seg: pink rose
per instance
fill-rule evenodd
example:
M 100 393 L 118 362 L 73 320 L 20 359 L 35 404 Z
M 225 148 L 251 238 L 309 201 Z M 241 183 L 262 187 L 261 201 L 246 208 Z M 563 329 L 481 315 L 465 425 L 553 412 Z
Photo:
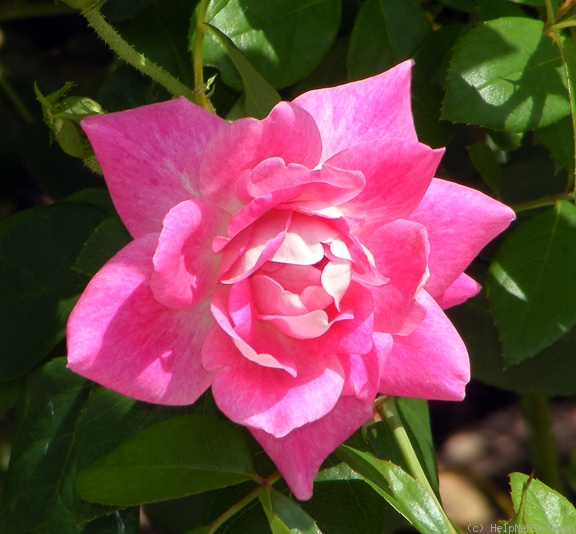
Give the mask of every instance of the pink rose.
M 150 402 L 179 405 L 193 403 L 209 386 L 221 411 L 232 420 L 247 427 L 277 465 L 296 497 L 304 500 L 312 495 L 312 482 L 324 458 L 372 416 L 376 393 L 434 399 L 461 400 L 470 373 L 465 345 L 441 309 L 466 300 L 480 289 L 463 271 L 487 242 L 507 227 L 514 215 L 510 209 L 474 190 L 432 177 L 444 152 L 418 143 L 410 108 L 410 61 L 367 80 L 304 94 L 291 103 L 281 102 L 264 121 L 248 118 L 229 123 L 182 99 L 86 119 L 82 123 L 98 157 L 118 213 L 135 239 L 104 266 L 88 285 L 68 323 L 69 367 L 77 373 L 128 396 Z

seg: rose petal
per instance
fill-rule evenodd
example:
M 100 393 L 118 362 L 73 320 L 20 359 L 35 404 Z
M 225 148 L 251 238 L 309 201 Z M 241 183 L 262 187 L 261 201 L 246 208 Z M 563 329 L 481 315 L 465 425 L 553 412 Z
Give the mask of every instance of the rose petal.
M 440 295 L 435 297 L 436 302 L 444 309 L 460 304 L 479 293 L 481 286 L 474 280 L 464 273 L 458 277 L 454 283 L 450 286 Z
M 212 390 L 215 401 L 222 412 L 233 421 L 254 428 L 259 428 L 277 437 L 285 436 L 294 429 L 323 417 L 333 408 L 341 394 L 344 381 L 344 374 L 337 356 L 321 356 L 304 353 L 296 340 L 291 340 L 290 345 L 297 353 L 293 352 L 297 361 L 298 374 L 294 377 L 282 370 L 260 365 L 242 357 L 228 336 L 224 332 L 213 329 L 204 347 L 203 360 L 210 369 L 217 360 L 221 366 L 213 381 Z
M 438 400 L 462 400 L 465 393 L 465 387 L 470 377 L 469 359 L 464 343 L 452 324 L 435 301 L 423 289 L 418 296 L 418 300 L 426 309 L 426 316 L 420 326 L 408 336 L 394 336 L 394 345 L 384 365 L 378 390 L 384 394 Z
M 183 98 L 121 112 L 90 116 L 80 122 L 88 137 L 101 166 L 115 206 L 123 222 L 134 237 L 160 231 L 164 217 L 173 206 L 187 199 L 199 197 L 198 182 L 200 159 L 208 141 L 220 128 L 227 128 L 227 122 L 195 105 Z
M 240 119 L 219 130 L 208 145 L 202 159 L 200 180 L 202 197 L 225 209 L 232 208 L 236 209 L 240 206 L 236 195 L 242 193 L 235 190 L 236 183 L 244 172 L 252 169 L 261 162 L 269 158 L 280 157 L 287 163 L 298 163 L 311 168 L 317 165 L 321 151 L 321 140 L 317 127 L 312 118 L 306 111 L 290 103 L 282 102 L 275 106 L 269 115 L 262 121 L 251 118 Z
M 345 204 L 341 208 L 346 215 L 362 215 L 366 217 L 366 225 L 360 236 L 370 233 L 372 229 L 396 219 L 408 217 L 425 195 L 444 152 L 443 148 L 434 150 L 427 146 L 410 140 L 390 137 L 379 139 L 351 147 L 330 158 L 327 163 L 335 167 L 361 171 L 365 178 L 366 185 L 360 194 Z
M 68 345 L 68 365 L 74 372 L 130 397 L 147 402 L 180 405 L 193 403 L 210 385 L 211 374 L 202 367 L 200 354 L 205 335 L 214 321 L 209 312 L 209 302 L 204 302 L 184 311 L 164 307 L 154 297 L 148 283 L 152 270 L 152 256 L 157 240 L 157 235 L 148 235 L 132 242 L 111 259 L 92 279 L 70 316 L 67 329 Z
M 376 140 L 390 132 L 396 137 L 417 141 L 411 110 L 410 83 L 412 61 L 406 61 L 381 74 L 367 79 L 331 88 L 310 91 L 296 98 L 293 103 L 308 111 L 314 119 L 322 137 L 322 152 L 321 161 L 325 161 L 335 154 L 351 146 L 368 141 Z
M 373 254 L 379 272 L 389 279 L 388 283 L 373 288 L 374 299 L 375 331 L 406 335 L 410 333 L 421 323 L 425 313 L 423 309 L 414 299 L 428 277 L 427 267 L 429 252 L 429 247 L 426 228 L 422 225 L 411 221 L 398 220 L 378 228 L 370 236 L 366 235 L 367 240 L 366 244 Z
M 452 285 L 487 243 L 509 226 L 515 215 L 510 208 L 478 191 L 450 182 L 438 179 L 434 179 L 422 201 L 409 219 L 425 224 L 430 244 L 430 254 L 429 261 L 430 277 L 425 287 L 433 297 L 441 295 Z
M 215 287 L 219 272 L 219 257 L 210 249 L 214 236 L 225 231 L 225 223 L 228 219 L 227 214 L 218 208 L 198 200 L 187 200 L 172 208 L 163 221 L 163 227 L 153 259 L 154 267 L 150 282 L 155 298 L 165 305 L 174 308 L 185 308 L 194 305 L 208 297 Z
M 318 420 L 295 429 L 284 437 L 279 438 L 259 429 L 249 428 L 252 434 L 264 449 L 279 469 L 294 495 L 301 500 L 307 500 L 312 496 L 313 482 L 323 462 L 333 451 L 362 425 L 373 417 L 373 403 L 376 392 L 377 379 L 380 363 L 375 350 L 371 354 L 363 356 L 344 356 L 342 362 L 346 372 L 346 382 L 345 389 L 351 393 L 340 398 L 332 410 L 325 416 Z M 383 358 L 386 350 L 384 348 L 380 353 Z

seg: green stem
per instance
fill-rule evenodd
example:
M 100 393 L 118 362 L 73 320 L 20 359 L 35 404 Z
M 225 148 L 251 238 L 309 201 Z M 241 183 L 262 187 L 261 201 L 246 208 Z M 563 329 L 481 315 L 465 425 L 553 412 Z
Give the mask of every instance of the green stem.
M 133 67 L 149 77 L 167 89 L 174 97 L 183 96 L 190 100 L 194 99 L 193 91 L 174 77 L 161 67 L 144 56 L 127 43 L 113 27 L 107 23 L 97 7 L 82 10 L 82 14 L 87 20 L 89 24 L 104 41 L 120 58 Z
M 564 495 L 566 490 L 560 471 L 560 465 L 555 438 L 552 432 L 552 422 L 550 402 L 547 397 L 540 395 L 522 395 L 521 400 L 524 417 L 530 429 L 530 444 L 532 459 L 536 477 L 549 486 Z
M 559 51 L 565 75 L 566 76 L 572 126 L 574 156 L 573 165 L 573 174 L 571 178 L 571 184 L 570 189 L 576 188 L 576 91 L 569 66 L 565 56 L 565 52 L 560 38 L 558 34 L 554 32 L 550 32 L 548 35 L 553 39 Z
M 0 88 L 11 102 L 22 118 L 28 125 L 34 122 L 34 117 L 24 102 L 8 81 L 0 67 Z
M 552 3 L 552 0 L 545 0 L 547 18 L 545 27 L 548 28 L 552 27 L 555 23 L 555 14 Z
M 546 197 L 522 203 L 514 204 L 510 206 L 514 211 L 518 213 L 523 211 L 527 211 L 533 209 L 555 205 L 559 200 L 574 200 L 574 193 L 570 192 L 566 193 L 548 197 Z
M 207 534 L 214 534 L 217 530 L 219 528 L 232 517 L 251 502 L 257 498 L 261 487 L 272 485 L 281 478 L 282 478 L 280 472 L 276 472 L 268 478 L 261 481 L 258 487 L 253 490 L 242 499 L 228 509 L 211 524 Z
M 48 3 L 44 2 L 40 3 L 29 3 L 5 7 L 0 7 L 0 22 L 29 18 L 47 17 L 74 14 L 76 11 L 64 4 Z
M 196 29 L 193 52 L 194 88 L 194 97 L 196 104 L 213 113 L 216 113 L 206 94 L 206 89 L 204 81 L 203 68 L 203 39 L 207 28 L 205 24 L 206 21 L 207 11 L 210 0 L 201 0 L 198 6 L 196 24 Z
M 443 508 L 435 492 L 431 486 L 417 456 L 401 419 L 394 397 L 386 397 L 379 406 L 379 410 L 382 417 L 386 422 L 391 430 L 397 444 L 408 467 L 409 472 L 425 489 L 442 512 Z M 446 523 L 450 527 L 449 534 L 458 534 L 458 530 L 454 527 L 449 519 L 443 511 Z

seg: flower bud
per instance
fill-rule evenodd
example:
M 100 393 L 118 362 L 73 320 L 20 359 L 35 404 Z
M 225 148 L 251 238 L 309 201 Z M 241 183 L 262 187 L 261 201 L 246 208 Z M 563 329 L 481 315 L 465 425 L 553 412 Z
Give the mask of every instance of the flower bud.
M 42 106 L 45 121 L 51 131 L 51 137 L 56 140 L 62 149 L 71 156 L 86 159 L 93 156 L 93 151 L 84 133 L 79 125 L 80 120 L 86 116 L 103 113 L 102 107 L 95 101 L 87 97 L 65 97 L 73 84 L 67 82 L 64 87 L 44 97 L 35 86 L 37 97 Z

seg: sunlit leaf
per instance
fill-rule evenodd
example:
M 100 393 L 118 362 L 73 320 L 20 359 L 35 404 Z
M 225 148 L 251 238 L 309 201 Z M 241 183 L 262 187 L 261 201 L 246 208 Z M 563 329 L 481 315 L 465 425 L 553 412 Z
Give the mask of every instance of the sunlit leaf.
M 214 26 L 207 24 L 208 28 L 214 35 L 226 50 L 237 69 L 242 79 L 244 90 L 244 99 L 243 104 L 245 115 L 261 119 L 265 118 L 276 104 L 281 100 L 280 96 L 261 74 L 257 72 L 244 55 L 236 46 L 233 41 Z
M 343 445 L 336 450 L 337 455 L 355 471 L 392 506 L 407 519 L 416 528 L 424 534 L 432 532 L 449 532 L 449 522 L 439 505 L 422 485 L 399 467 L 387 461 L 380 460 L 367 453 L 353 449 Z
M 267 517 L 273 534 L 322 534 L 314 521 L 297 503 L 270 487 L 271 488 L 263 488 L 258 492 L 258 497 L 263 507 Z
M 337 0 L 317 0 L 313 2 L 306 0 L 229 0 L 222 2 L 212 2 L 209 7 L 207 22 L 216 27 L 231 39 L 252 65 L 275 89 L 291 85 L 309 75 L 327 53 L 336 37 L 340 21 L 341 2 Z M 225 83 L 239 91 L 242 86 L 242 81 L 227 53 L 219 42 L 213 36 L 207 35 L 204 41 L 204 64 L 218 68 Z
M 505 17 L 483 23 L 462 37 L 454 50 L 446 82 L 446 96 L 442 111 L 442 118 L 458 122 L 480 125 L 512 132 L 519 132 L 543 127 L 557 121 L 569 113 L 569 104 L 565 78 L 559 51 L 552 40 L 543 34 L 544 22 L 521 17 Z M 565 46 L 575 46 L 566 39 Z
M 508 524 L 510 531 L 535 533 L 544 531 L 555 532 L 571 532 L 576 531 L 576 509 L 567 499 L 541 482 L 521 473 L 511 473 L 510 478 L 513 504 L 516 515 Z M 524 526 L 524 530 L 519 529 Z

